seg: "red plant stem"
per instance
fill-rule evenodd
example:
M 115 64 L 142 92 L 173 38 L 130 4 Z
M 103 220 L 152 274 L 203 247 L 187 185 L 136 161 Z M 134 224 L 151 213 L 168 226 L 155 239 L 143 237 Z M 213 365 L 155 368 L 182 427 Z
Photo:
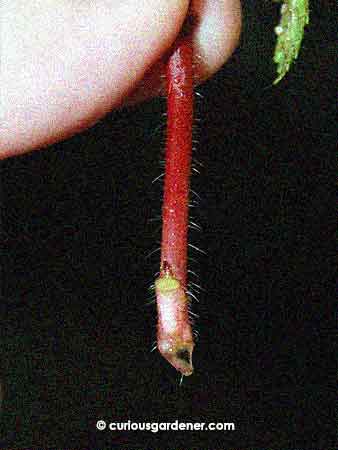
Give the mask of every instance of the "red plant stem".
M 188 219 L 189 185 L 191 166 L 192 139 L 193 101 L 192 47 L 190 37 L 184 37 L 178 41 L 168 62 L 167 67 L 167 141 L 165 157 L 166 161 L 165 172 L 163 210 L 162 214 L 163 224 L 161 254 L 161 264 L 165 261 L 169 264 L 174 275 L 185 289 L 187 280 L 187 241 Z
M 158 319 L 158 327 L 157 338 L 159 351 L 174 367 L 184 375 L 189 375 L 193 372 L 192 362 L 193 338 L 188 314 L 189 300 L 186 294 L 187 280 L 187 249 L 189 193 L 191 166 L 192 139 L 193 103 L 193 55 L 191 39 L 186 33 L 180 36 L 174 45 L 167 64 L 166 78 L 167 82 L 167 140 L 165 156 L 166 163 L 165 168 L 164 195 L 162 213 L 163 224 L 162 233 L 160 277 L 155 282 L 157 299 Z

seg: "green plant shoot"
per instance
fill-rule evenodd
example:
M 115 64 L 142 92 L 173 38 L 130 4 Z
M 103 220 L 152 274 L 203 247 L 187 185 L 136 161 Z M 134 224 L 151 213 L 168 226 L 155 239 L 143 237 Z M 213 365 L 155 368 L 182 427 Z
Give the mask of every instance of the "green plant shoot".
M 284 0 L 281 6 L 281 16 L 279 24 L 275 27 L 275 31 L 277 38 L 273 60 L 277 65 L 277 69 L 278 77 L 274 80 L 274 84 L 277 84 L 285 75 L 288 71 L 293 61 L 297 58 L 300 48 L 304 33 L 304 28 L 309 22 L 309 0 Z

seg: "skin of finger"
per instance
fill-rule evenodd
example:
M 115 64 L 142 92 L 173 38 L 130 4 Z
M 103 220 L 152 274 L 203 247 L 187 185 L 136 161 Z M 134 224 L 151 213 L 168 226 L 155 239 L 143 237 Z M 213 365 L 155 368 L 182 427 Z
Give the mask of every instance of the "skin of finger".
M 220 69 L 229 58 L 238 44 L 241 28 L 241 5 L 239 0 L 193 0 L 192 5 L 192 9 L 198 17 L 198 24 L 195 31 L 194 40 L 194 44 L 197 54 L 201 60 L 199 71 L 199 80 L 207 79 Z
M 242 16 L 241 11 L 241 5 L 239 0 L 193 0 L 191 7 L 193 14 L 197 19 L 192 38 L 194 49 L 194 53 L 197 57 L 195 67 L 195 80 L 197 84 L 207 79 L 220 69 L 229 58 L 238 44 L 240 36 Z M 131 106 L 139 102 L 158 95 L 164 94 L 164 84 L 160 76 L 163 71 L 164 60 L 160 59 L 156 65 L 150 68 L 135 90 L 131 94 L 124 102 L 124 106 Z
M 56 0 L 5 0 L 2 5 L 1 26 L 2 56 L 2 68 L 0 76 L 1 95 L 0 150 L 0 159 L 37 149 L 64 139 L 90 126 L 112 109 L 118 106 L 160 56 L 173 42 L 184 20 L 188 6 L 188 0 L 167 0 L 73 1 L 59 0 L 56 7 Z

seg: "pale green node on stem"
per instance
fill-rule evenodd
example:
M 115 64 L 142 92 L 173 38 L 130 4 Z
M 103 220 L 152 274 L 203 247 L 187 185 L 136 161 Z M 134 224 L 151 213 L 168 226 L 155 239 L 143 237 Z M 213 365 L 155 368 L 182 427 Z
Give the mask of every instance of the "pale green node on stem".
M 162 293 L 178 289 L 180 285 L 179 281 L 169 275 L 170 276 L 164 276 L 159 278 L 155 280 L 155 287 Z
M 309 22 L 309 0 L 284 0 L 281 6 L 281 16 L 279 24 L 275 27 L 275 31 L 277 38 L 273 60 L 277 65 L 277 70 L 278 76 L 273 83 L 276 84 L 282 79 L 289 70 L 292 63 L 298 56 L 304 33 L 304 28 Z

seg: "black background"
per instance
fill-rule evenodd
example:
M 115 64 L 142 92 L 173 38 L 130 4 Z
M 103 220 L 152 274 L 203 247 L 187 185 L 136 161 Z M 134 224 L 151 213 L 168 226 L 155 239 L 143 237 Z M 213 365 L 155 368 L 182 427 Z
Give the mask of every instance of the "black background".
M 300 57 L 285 80 L 273 88 L 273 28 L 278 19 L 278 5 L 262 2 L 245 3 L 242 43 L 227 65 L 214 77 L 198 89 L 204 98 L 197 99 L 196 158 L 202 163 L 201 174 L 192 178 L 193 189 L 201 196 L 198 207 L 192 211 L 204 232 L 191 234 L 191 243 L 206 251 L 207 255 L 192 252 L 191 269 L 199 274 L 198 282 L 205 290 L 192 310 L 200 316 L 195 325 L 200 335 L 194 354 L 195 373 L 179 386 L 179 375 L 155 352 L 150 353 L 156 330 L 155 305 L 146 306 L 150 296 L 147 290 L 158 268 L 159 252 L 146 256 L 158 247 L 160 222 L 150 220 L 160 214 L 161 183 L 151 183 L 161 172 L 160 160 L 162 152 L 165 100 L 158 99 L 108 115 L 92 129 L 49 148 L 2 162 L 2 238 L 5 248 L 2 283 L 0 373 L 5 391 L 0 428 L 1 448 L 43 448 L 196 449 L 223 449 L 230 445 L 237 448 L 330 449 L 335 448 L 334 391 L 329 389 L 330 363 L 333 359 L 328 326 L 332 245 L 330 177 L 335 139 L 334 112 L 334 21 L 325 5 L 312 1 L 311 18 Z M 237 430 L 225 432 L 122 432 L 96 431 L 96 420 L 117 421 L 168 421 L 234 422 Z

